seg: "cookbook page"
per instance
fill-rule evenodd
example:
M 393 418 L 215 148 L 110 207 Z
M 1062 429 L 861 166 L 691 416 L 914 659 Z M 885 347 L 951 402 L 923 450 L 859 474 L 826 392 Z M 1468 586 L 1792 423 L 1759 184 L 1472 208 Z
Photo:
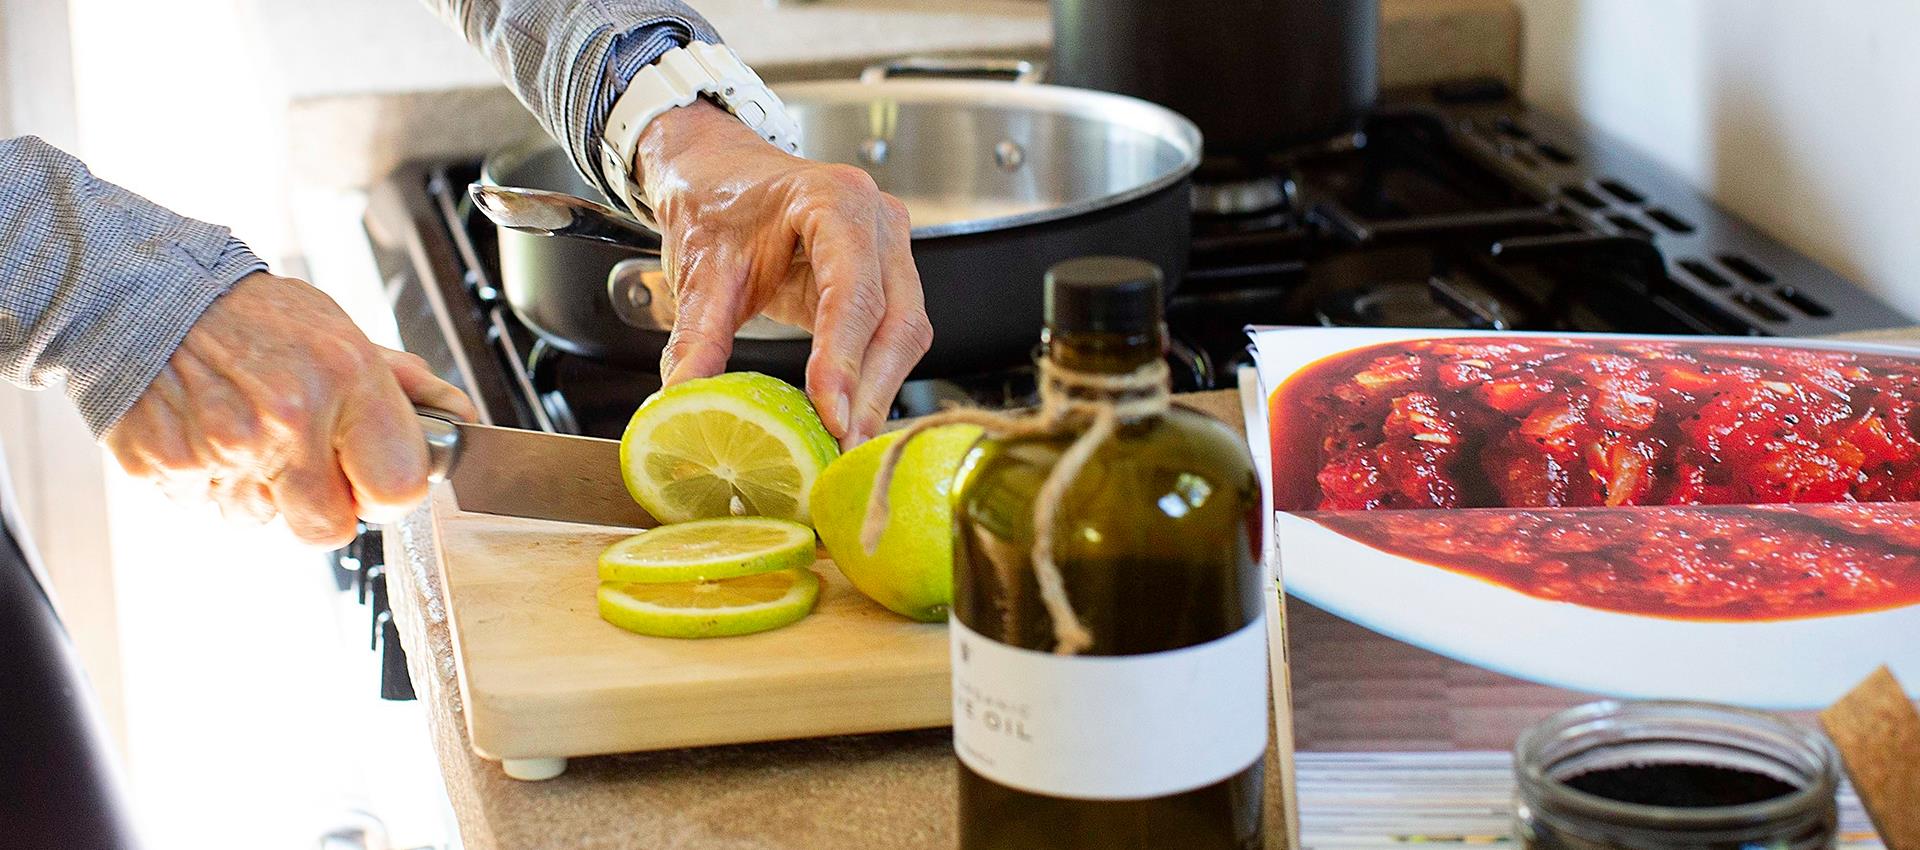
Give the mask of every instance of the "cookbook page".
M 1276 566 L 1287 592 L 1303 825 L 1324 844 L 1351 828 L 1376 834 L 1381 811 L 1360 803 L 1395 797 L 1401 828 L 1423 833 L 1488 826 L 1505 801 L 1461 789 L 1505 789 L 1503 752 L 1522 729 L 1553 711 L 1600 696 L 1703 699 L 1795 712 L 1825 706 L 1883 662 L 1910 684 L 1920 678 L 1920 443 L 1910 430 L 1920 423 L 1920 360 L 1899 348 L 1744 339 L 1504 334 L 1364 329 L 1257 329 L 1254 336 L 1265 420 L 1249 432 L 1265 436 Z

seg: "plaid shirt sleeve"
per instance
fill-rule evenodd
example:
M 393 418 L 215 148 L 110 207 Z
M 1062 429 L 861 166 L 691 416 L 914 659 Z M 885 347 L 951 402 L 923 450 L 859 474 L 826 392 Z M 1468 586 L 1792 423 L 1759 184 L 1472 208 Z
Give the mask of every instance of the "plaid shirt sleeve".
M 425 0 L 440 16 L 485 55 L 523 103 L 537 116 L 549 133 L 568 149 L 579 172 L 610 198 L 618 195 L 609 191 L 597 165 L 597 145 L 612 105 L 636 73 L 667 51 L 695 40 L 719 44 L 719 35 L 695 11 L 677 0 Z
M 177 215 L 130 191 L 94 177 L 80 161 L 33 136 L 0 140 L 0 378 L 35 390 L 62 382 L 96 439 L 105 435 L 158 375 L 203 310 L 241 278 L 267 266 L 224 228 Z

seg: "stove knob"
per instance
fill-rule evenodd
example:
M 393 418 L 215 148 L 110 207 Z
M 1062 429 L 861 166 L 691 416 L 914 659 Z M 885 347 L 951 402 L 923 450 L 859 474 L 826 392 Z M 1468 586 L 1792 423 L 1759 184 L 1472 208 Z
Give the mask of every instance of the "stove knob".
M 377 563 L 381 557 L 380 533 L 360 522 L 356 527 L 356 537 L 347 545 L 328 554 L 328 559 L 332 569 L 336 589 L 343 592 L 356 587 L 359 575 L 370 559 Z

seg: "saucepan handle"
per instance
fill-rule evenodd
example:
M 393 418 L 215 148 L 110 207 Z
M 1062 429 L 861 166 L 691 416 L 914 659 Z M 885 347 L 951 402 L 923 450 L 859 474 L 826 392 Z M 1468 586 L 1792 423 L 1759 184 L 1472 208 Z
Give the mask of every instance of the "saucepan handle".
M 638 329 L 662 332 L 671 332 L 677 308 L 674 296 L 667 283 L 661 262 L 658 257 L 636 257 L 621 261 L 610 270 L 607 280 L 608 294 L 615 313 L 625 324 Z
M 655 255 L 661 252 L 661 238 L 658 232 L 624 212 L 566 193 L 520 187 L 499 186 L 476 182 L 469 185 L 468 192 L 476 208 L 497 225 L 513 230 L 543 236 L 576 238 L 616 245 Z
M 637 329 L 667 333 L 672 332 L 677 310 L 677 303 L 659 259 L 655 257 L 635 257 L 618 262 L 609 272 L 607 281 L 608 295 L 616 315 L 626 324 Z M 790 340 L 811 338 L 806 331 L 769 319 L 762 315 L 748 320 L 736 333 L 736 338 L 744 340 Z
M 1014 59 L 907 57 L 866 66 L 858 79 L 863 83 L 877 83 L 896 76 L 941 77 L 972 78 L 977 77 L 1009 78 L 1017 84 L 1032 84 L 1040 81 L 1044 70 L 1042 66 L 1031 61 Z

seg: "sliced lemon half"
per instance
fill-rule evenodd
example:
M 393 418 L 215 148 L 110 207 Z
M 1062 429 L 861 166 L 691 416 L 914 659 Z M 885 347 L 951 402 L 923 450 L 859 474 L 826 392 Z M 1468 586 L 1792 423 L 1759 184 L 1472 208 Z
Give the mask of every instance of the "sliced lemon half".
M 655 519 L 668 524 L 706 518 L 753 515 L 809 522 L 808 492 L 821 471 L 838 455 L 837 445 L 800 389 L 759 373 L 731 373 L 682 383 L 654 394 L 637 410 L 622 437 L 620 452 L 624 479 L 631 494 Z

